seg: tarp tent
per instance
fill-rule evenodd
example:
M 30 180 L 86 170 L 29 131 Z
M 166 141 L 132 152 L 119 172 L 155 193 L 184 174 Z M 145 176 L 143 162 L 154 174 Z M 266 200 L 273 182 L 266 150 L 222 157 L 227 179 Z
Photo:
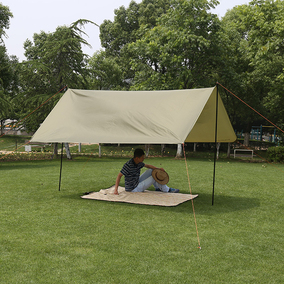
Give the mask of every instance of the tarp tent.
M 175 144 L 187 142 L 234 142 L 236 137 L 219 93 L 217 98 L 218 87 L 184 90 L 142 91 L 117 91 L 68 89 L 33 136 L 31 142 L 59 142 L 66 143 L 70 142 L 93 143 L 156 144 Z M 218 113 L 217 134 L 215 137 L 216 127 L 216 109 Z

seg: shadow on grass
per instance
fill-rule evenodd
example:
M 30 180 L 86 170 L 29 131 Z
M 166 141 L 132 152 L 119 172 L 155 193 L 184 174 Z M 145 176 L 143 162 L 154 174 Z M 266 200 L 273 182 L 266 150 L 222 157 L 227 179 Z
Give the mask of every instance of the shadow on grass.
M 6 170 L 13 169 L 13 170 L 17 169 L 24 169 L 24 170 L 36 168 L 41 168 L 54 167 L 54 163 L 52 164 L 47 164 L 46 161 L 31 161 L 30 163 L 24 162 L 21 163 L 20 161 L 16 164 L 13 160 L 12 162 L 6 162 L 0 163 L 0 167 L 2 170 Z M 58 167 L 59 169 L 59 166 Z
M 227 213 L 252 209 L 260 206 L 260 202 L 259 198 L 255 198 L 239 196 L 217 195 L 214 196 L 214 205 L 212 205 L 212 194 L 200 194 L 197 202 L 195 207 L 197 213 L 203 215 L 210 214 L 210 215 L 214 214 Z
M 196 214 L 205 215 L 211 215 L 229 213 L 237 211 L 242 211 L 252 209 L 260 206 L 260 200 L 257 198 L 242 197 L 234 196 L 215 195 L 214 204 L 212 207 L 212 196 L 209 194 L 202 194 L 193 200 Z M 78 194 L 73 194 L 61 195 L 60 198 L 64 198 L 76 200 L 81 201 L 83 206 L 84 202 L 94 203 L 95 206 L 99 206 L 101 204 L 108 206 L 112 206 L 135 207 L 135 208 L 139 207 L 144 210 L 150 208 L 154 210 L 159 210 L 175 212 L 179 212 L 187 214 L 193 214 L 192 205 L 192 201 L 187 201 L 177 206 L 170 207 L 145 205 L 127 203 L 123 202 L 114 202 L 98 200 L 91 200 L 81 199 L 81 196 L 85 194 L 83 192 Z

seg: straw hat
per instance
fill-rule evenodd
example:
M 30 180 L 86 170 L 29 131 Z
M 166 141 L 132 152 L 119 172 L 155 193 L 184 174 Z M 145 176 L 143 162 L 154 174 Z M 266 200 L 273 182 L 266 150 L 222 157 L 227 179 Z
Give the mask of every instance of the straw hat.
M 166 172 L 159 169 L 155 169 L 152 171 L 152 175 L 156 182 L 158 182 L 160 184 L 164 185 L 168 183 L 169 181 L 169 176 Z

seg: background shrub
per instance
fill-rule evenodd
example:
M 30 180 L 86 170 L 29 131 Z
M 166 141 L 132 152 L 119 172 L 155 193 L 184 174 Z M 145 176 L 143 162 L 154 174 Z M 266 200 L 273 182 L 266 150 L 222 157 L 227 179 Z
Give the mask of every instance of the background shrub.
M 277 162 L 284 162 L 284 147 L 282 146 L 278 147 L 272 147 L 268 148 L 267 152 L 268 154 L 268 158 L 270 161 Z

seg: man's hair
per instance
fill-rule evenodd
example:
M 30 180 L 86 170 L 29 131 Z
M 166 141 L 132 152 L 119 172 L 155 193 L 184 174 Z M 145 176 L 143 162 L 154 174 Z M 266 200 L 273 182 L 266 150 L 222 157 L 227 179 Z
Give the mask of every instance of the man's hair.
M 139 158 L 143 156 L 144 155 L 145 155 L 144 151 L 142 149 L 138 148 L 136 150 L 135 148 L 134 154 L 134 158 L 139 157 Z

